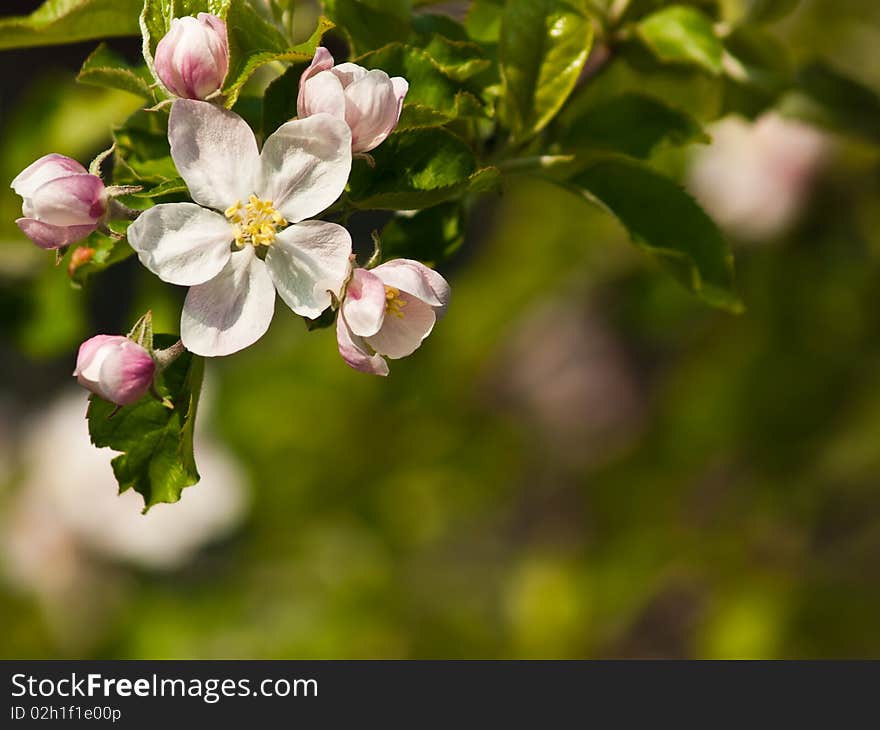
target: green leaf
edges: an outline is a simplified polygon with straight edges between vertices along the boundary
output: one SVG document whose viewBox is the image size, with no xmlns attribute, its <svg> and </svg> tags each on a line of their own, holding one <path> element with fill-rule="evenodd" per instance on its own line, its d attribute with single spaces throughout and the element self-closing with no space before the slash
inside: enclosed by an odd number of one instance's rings
<svg viewBox="0 0 880 730">
<path fill-rule="evenodd" d="M 453 80 L 464 82 L 489 69 L 492 63 L 485 55 L 480 47 L 473 43 L 465 41 L 454 41 L 440 35 L 434 34 L 423 47 L 425 51 L 444 74 Z"/>
<path fill-rule="evenodd" d="M 501 34 L 502 20 L 504 9 L 504 0 L 473 0 L 467 12 L 465 26 L 471 38 L 482 43 L 489 44 L 498 43 Z"/>
<path fill-rule="evenodd" d="M 324 12 L 345 34 L 350 44 L 354 56 L 393 42 L 407 41 L 411 34 L 411 26 L 398 7 L 388 12 L 362 0 L 324 0 Z"/>
<path fill-rule="evenodd" d="M 712 305 L 735 312 L 743 308 L 734 290 L 733 258 L 721 231 L 690 195 L 676 183 L 641 163 L 621 157 L 608 157 L 596 160 L 577 173 L 569 182 L 578 191 L 616 216 L 628 230 L 635 243 L 657 257 L 683 285 Z"/>
<path fill-rule="evenodd" d="M 116 407 L 92 395 L 87 416 L 92 443 L 99 447 L 108 447 L 123 453 L 113 459 L 112 466 L 122 492 L 132 488 L 144 497 L 145 511 L 154 505 L 179 501 L 183 488 L 196 484 L 199 479 L 193 451 L 193 431 L 204 372 L 204 359 L 185 351 L 159 378 L 159 392 L 169 397 L 174 406 L 171 410 L 149 394 L 133 405 L 124 407 L 111 417 Z M 170 347 L 178 338 L 167 335 L 155 335 L 157 347 Z"/>
<path fill-rule="evenodd" d="M 823 62 L 815 62 L 802 70 L 798 77 L 797 91 L 784 99 L 780 106 L 781 112 L 841 133 L 862 137 L 874 143 L 880 143 L 880 95 L 872 89 L 845 75 Z"/>
<path fill-rule="evenodd" d="M 431 266 L 436 266 L 448 260 L 464 243 L 464 223 L 462 205 L 456 201 L 442 204 L 418 212 L 414 215 L 398 215 L 390 221 L 382 231 L 382 252 L 383 260 L 390 260 L 396 258 L 409 258 L 421 261 Z"/>
<path fill-rule="evenodd" d="M 712 21 L 701 11 L 693 7 L 682 5 L 673 5 L 657 12 L 642 20 L 637 27 L 638 35 L 648 48 L 663 62 L 695 65 L 714 75 L 719 75 L 722 71 L 724 48 L 714 31 Z"/>
<path fill-rule="evenodd" d="M 80 244 L 80 248 L 84 247 L 93 249 L 94 253 L 88 261 L 77 266 L 70 271 L 71 281 L 74 287 L 81 287 L 93 276 L 104 271 L 112 266 L 129 258 L 134 252 L 125 240 L 118 240 L 106 235 L 96 232 Z M 124 232 L 129 222 L 125 221 L 125 225 L 120 225 L 121 222 L 114 222 L 113 227 L 119 232 Z"/>
<path fill-rule="evenodd" d="M 466 85 L 454 80 L 444 73 L 438 64 L 427 51 L 399 43 L 394 43 L 355 59 L 357 63 L 371 69 L 376 68 L 384 70 L 391 76 L 402 76 L 408 80 L 409 88 L 398 129 L 402 130 L 443 125 L 455 119 L 465 117 L 485 117 L 488 112 Z"/>
<path fill-rule="evenodd" d="M 726 37 L 725 44 L 731 66 L 725 78 L 725 111 L 755 118 L 775 104 L 783 92 L 791 86 L 795 79 L 787 48 L 774 36 L 759 27 L 738 27 Z"/>
<path fill-rule="evenodd" d="M 568 126 L 561 135 L 560 144 L 566 150 L 606 149 L 641 158 L 647 158 L 663 141 L 678 145 L 684 145 L 695 142 L 708 143 L 710 139 L 696 120 L 686 113 L 648 95 L 629 92 L 605 101 L 589 109 L 582 115 L 566 121 Z"/>
<path fill-rule="evenodd" d="M 770 23 L 781 19 L 792 12 L 797 6 L 800 0 L 751 0 L 750 6 L 746 18 L 746 22 L 758 24 Z"/>
<path fill-rule="evenodd" d="M 141 8 L 141 0 L 48 0 L 30 15 L 0 18 L 0 49 L 7 49 L 71 43 L 107 37 L 138 35 L 137 18 Z"/>
<path fill-rule="evenodd" d="M 361 160 L 355 164 L 349 181 L 351 202 L 356 208 L 371 209 L 412 210 L 429 207 L 453 198 L 465 191 L 473 183 L 472 177 L 478 172 L 476 160 L 471 150 L 463 140 L 443 128 L 433 128 L 395 133 L 372 153 L 376 163 L 374 169 Z"/>
<path fill-rule="evenodd" d="M 278 61 L 291 62 L 310 62 L 325 33 L 333 27 L 333 23 L 325 17 L 319 18 L 316 28 L 308 40 L 295 46 L 290 47 L 282 33 L 274 26 L 268 23 L 244 0 L 231 0 L 226 20 L 228 29 L 230 52 L 230 69 L 223 90 L 228 108 L 234 105 L 242 88 L 257 69 L 266 64 Z"/>
<path fill-rule="evenodd" d="M 168 110 L 154 111 L 141 110 L 132 115 L 122 126 L 113 131 L 113 136 L 116 146 L 113 177 L 116 184 L 142 184 L 147 188 L 180 179 L 170 154 L 170 148 L 167 137 Z"/>
<path fill-rule="evenodd" d="M 107 88 L 119 89 L 155 102 L 155 95 L 151 87 L 153 80 L 149 70 L 144 66 L 138 68 L 128 65 L 124 60 L 102 43 L 96 49 L 85 61 L 77 77 L 77 82 Z"/>
<path fill-rule="evenodd" d="M 575 86 L 591 49 L 593 34 L 592 22 L 586 11 L 586 0 L 508 0 L 504 12 L 500 44 L 500 64 L 504 93 L 502 110 L 506 124 L 517 141 L 525 140 L 542 130 L 553 118 L 568 98 Z"/>
</svg>

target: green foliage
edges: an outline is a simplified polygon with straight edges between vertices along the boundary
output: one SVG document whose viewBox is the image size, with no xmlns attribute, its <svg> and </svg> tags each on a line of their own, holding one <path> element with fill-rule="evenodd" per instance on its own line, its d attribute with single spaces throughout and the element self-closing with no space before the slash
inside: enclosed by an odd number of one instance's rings
<svg viewBox="0 0 880 730">
<path fill-rule="evenodd" d="M 396 258 L 414 258 L 433 267 L 443 264 L 456 253 L 464 242 L 464 211 L 458 202 L 448 202 L 420 211 L 414 215 L 398 215 L 382 230 L 382 258 L 387 261 Z"/>
<path fill-rule="evenodd" d="M 843 133 L 862 137 L 869 141 L 880 144 L 880 95 L 863 84 L 843 74 L 825 62 L 814 62 L 801 71 L 795 91 L 783 104 L 784 111 L 812 122 Z"/>
<path fill-rule="evenodd" d="M 137 67 L 131 67 L 124 60 L 102 43 L 85 61 L 77 77 L 77 81 L 91 85 L 122 90 L 144 98 L 149 101 L 155 102 L 155 94 L 152 88 L 153 80 L 149 71 L 145 66 Z"/>
<path fill-rule="evenodd" d="M 590 52 L 593 36 L 592 20 L 587 12 L 585 0 L 508 0 L 504 11 L 500 44 L 500 68 L 504 92 L 502 108 L 504 120 L 516 141 L 526 140 L 541 131 L 556 115 L 574 88 Z"/>
<path fill-rule="evenodd" d="M 457 81 L 425 50 L 398 43 L 393 43 L 357 59 L 357 63 L 367 68 L 380 68 L 392 76 L 402 76 L 408 80 L 410 89 L 405 100 L 403 113 L 398 128 L 402 130 L 421 127 L 442 126 L 458 118 L 486 116 L 487 111 L 475 95 L 475 89 Z"/>
<path fill-rule="evenodd" d="M 604 158 L 589 164 L 568 181 L 574 188 L 615 215 L 628 230 L 636 243 L 657 257 L 687 288 L 713 305 L 733 311 L 740 311 L 743 307 L 733 290 L 733 258 L 720 230 L 693 199 L 678 185 L 646 166 L 624 158 Z"/>
<path fill-rule="evenodd" d="M 351 202 L 355 207 L 368 209 L 411 210 L 429 207 L 453 198 L 465 192 L 474 181 L 479 167 L 472 151 L 462 139 L 442 128 L 412 130 L 396 133 L 372 153 L 375 160 L 375 167 L 359 160 L 353 168 L 349 185 Z"/>
<path fill-rule="evenodd" d="M 223 90 L 228 108 L 234 105 L 243 86 L 260 67 L 273 62 L 310 62 L 325 33 L 333 27 L 333 23 L 326 18 L 320 18 L 311 36 L 303 43 L 293 46 L 277 28 L 269 24 L 244 0 L 231 0 L 227 17 L 230 51 L 230 69 Z"/>
<path fill-rule="evenodd" d="M 193 432 L 203 376 L 204 360 L 185 351 L 160 376 L 157 388 L 173 404 L 171 409 L 149 393 L 136 403 L 119 409 L 96 396 L 90 397 L 88 413 L 89 431 L 93 443 L 99 447 L 108 447 L 123 453 L 113 459 L 112 466 L 122 492 L 132 488 L 144 497 L 145 511 L 156 504 L 179 501 L 183 488 L 196 484 L 199 479 L 193 452 Z M 171 347 L 177 337 L 158 335 L 154 337 L 156 347 Z"/>
<path fill-rule="evenodd" d="M 48 0 L 28 16 L 8 17 L 0 19 L 0 49 L 6 49 L 63 44 L 108 37 L 137 34 L 137 15 L 141 8 L 141 0 Z"/>
<path fill-rule="evenodd" d="M 694 7 L 683 5 L 672 5 L 661 10 L 642 20 L 637 26 L 639 37 L 663 62 L 695 65 L 712 74 L 717 75 L 721 73 L 724 48 L 714 31 L 711 19 Z"/>
<path fill-rule="evenodd" d="M 746 18 L 747 22 L 751 22 L 757 24 L 775 22 L 783 18 L 792 12 L 799 4 L 801 0 L 750 0 L 749 9 Z"/>
<path fill-rule="evenodd" d="M 597 104 L 575 118 L 566 119 L 566 128 L 560 136 L 560 145 L 567 150 L 580 150 L 603 149 L 617 151 L 634 157 L 647 158 L 664 141 L 678 146 L 696 142 L 705 143 L 710 140 L 699 123 L 686 113 L 648 95 L 636 93 L 626 93 Z"/>
<path fill-rule="evenodd" d="M 385 12 L 374 4 L 359 0 L 324 0 L 324 10 L 328 17 L 343 31 L 351 46 L 353 53 L 357 55 L 379 48 L 389 43 L 409 40 L 411 27 L 406 17 L 400 12 Z"/>
</svg>

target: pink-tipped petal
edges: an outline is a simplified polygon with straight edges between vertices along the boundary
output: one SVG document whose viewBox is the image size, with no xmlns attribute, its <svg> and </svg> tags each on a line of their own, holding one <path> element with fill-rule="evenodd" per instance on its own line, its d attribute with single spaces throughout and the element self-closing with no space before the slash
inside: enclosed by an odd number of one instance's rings
<svg viewBox="0 0 880 730">
<path fill-rule="evenodd" d="M 334 64 L 334 58 L 327 49 L 323 47 L 318 47 L 311 63 L 309 67 L 305 70 L 300 78 L 297 104 L 298 114 L 301 119 L 309 115 L 305 97 L 305 91 L 304 89 L 306 82 L 322 71 L 326 71 L 332 68 Z"/>
<path fill-rule="evenodd" d="M 364 373 L 385 376 L 389 375 L 389 368 L 384 358 L 378 354 L 369 354 L 369 348 L 363 339 L 352 333 L 345 321 L 344 317 L 340 314 L 337 318 L 337 340 L 339 352 L 345 362 L 352 368 Z"/>
<path fill-rule="evenodd" d="M 11 183 L 12 189 L 19 195 L 26 198 L 30 196 L 37 188 L 53 179 L 75 173 L 87 173 L 86 169 L 79 162 L 63 155 L 53 153 L 44 156 L 32 163 L 20 173 Z"/>
<path fill-rule="evenodd" d="M 346 107 L 346 120 L 352 131 L 352 148 L 354 152 L 368 152 L 383 142 L 396 127 L 399 116 L 400 103 L 397 98 L 391 80 L 385 72 L 380 70 L 371 70 L 364 76 L 350 85 L 345 89 Z"/>
<path fill-rule="evenodd" d="M 409 293 L 438 310 L 438 315 L 442 315 L 448 305 L 450 296 L 450 288 L 448 282 L 438 273 L 418 261 L 407 259 L 396 259 L 376 267 L 373 271 L 385 284 Z"/>
<path fill-rule="evenodd" d="M 409 89 L 409 85 L 406 79 L 399 77 L 391 77 L 391 81 L 394 93 L 398 103 L 397 114 L 397 118 L 395 124 L 395 129 L 400 118 L 402 112 L 404 101 Z"/>
<path fill-rule="evenodd" d="M 401 290 L 399 296 L 399 311 L 386 313 L 383 325 L 378 334 L 363 339 L 377 352 L 392 359 L 399 359 L 412 354 L 432 331 L 436 320 L 434 309 L 430 305 Z"/>
<path fill-rule="evenodd" d="M 154 62 L 156 72 L 165 87 L 177 97 L 192 99 L 205 99 L 221 88 L 228 71 L 229 53 L 226 24 L 221 18 L 206 13 L 199 13 L 197 17 L 184 17 L 173 19 L 168 33 L 162 38 L 157 46 Z"/>
<path fill-rule="evenodd" d="M 381 328 L 385 318 L 386 300 L 386 292 L 383 281 L 366 269 L 357 268 L 352 273 L 341 309 L 349 327 L 354 334 L 363 337 L 368 337 L 376 334 Z"/>
<path fill-rule="evenodd" d="M 319 113 L 326 113 L 344 121 L 346 110 L 346 102 L 344 90 L 338 78 L 328 70 L 317 74 L 303 83 L 301 96 L 302 101 L 299 111 L 299 117 L 303 119 Z"/>
<path fill-rule="evenodd" d="M 84 342 L 79 349 L 76 368 L 73 374 L 81 385 L 105 400 L 121 406 L 129 405 L 139 400 L 146 394 L 152 385 L 156 364 L 152 357 L 143 347 L 121 335 L 98 335 Z"/>
<path fill-rule="evenodd" d="M 44 249 L 59 249 L 70 245 L 86 238 L 96 229 L 96 225 L 68 226 L 56 226 L 42 222 L 32 218 L 19 218 L 15 222 L 25 235 L 37 246 Z"/>
<path fill-rule="evenodd" d="M 27 216 L 55 226 L 76 226 L 93 225 L 99 222 L 107 213 L 108 199 L 103 182 L 99 177 L 86 173 L 75 173 L 53 179 L 38 187 L 24 202 L 23 213 Z"/>
</svg>

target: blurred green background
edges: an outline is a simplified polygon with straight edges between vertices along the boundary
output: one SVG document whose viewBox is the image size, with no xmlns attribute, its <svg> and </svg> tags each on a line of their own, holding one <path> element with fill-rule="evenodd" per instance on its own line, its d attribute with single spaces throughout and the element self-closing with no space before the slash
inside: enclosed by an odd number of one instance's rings
<svg viewBox="0 0 880 730">
<path fill-rule="evenodd" d="M 348 370 L 338 356 L 332 329 L 311 334 L 281 305 L 269 334 L 247 352 L 209 363 L 208 410 L 201 424 L 204 481 L 141 519 L 136 500 L 117 500 L 106 453 L 95 458 L 84 439 L 86 394 L 71 385 L 76 346 L 94 332 L 120 332 L 151 306 L 160 331 L 176 332 L 182 291 L 165 286 L 130 260 L 80 290 L 13 226 L 21 201 L 0 185 L 0 366 L 5 374 L 0 391 L 0 616 L 3 658 L 534 658 L 663 657 L 725 658 L 860 657 L 880 655 L 880 160 L 876 149 L 850 140 L 829 138 L 788 222 L 760 240 L 745 240 L 731 224 L 745 315 L 710 311 L 628 243 L 624 232 L 605 214 L 541 182 L 515 179 L 476 208 L 465 247 L 444 271 L 454 287 L 451 310 L 422 348 L 382 381 Z M 0 179 L 8 181 L 33 159 L 54 150 L 86 161 L 108 145 L 108 129 L 138 107 L 138 99 L 74 84 L 72 72 L 94 44 L 0 54 L 2 97 Z M 880 91 L 880 5 L 866 0 L 806 0 L 792 17 L 772 29 L 802 58 L 822 55 Z M 667 153 L 657 163 L 686 172 L 692 157 Z M 358 243 L 369 246 L 369 226 L 363 225 Z M 117 48 L 136 55 L 136 41 Z"/>
</svg>

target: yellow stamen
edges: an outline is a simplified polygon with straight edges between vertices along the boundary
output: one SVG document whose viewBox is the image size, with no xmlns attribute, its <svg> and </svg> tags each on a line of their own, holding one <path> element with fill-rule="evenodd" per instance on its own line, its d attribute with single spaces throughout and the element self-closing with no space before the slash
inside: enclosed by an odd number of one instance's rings
<svg viewBox="0 0 880 730">
<path fill-rule="evenodd" d="M 247 203 L 243 205 L 238 200 L 225 211 L 225 215 L 232 225 L 235 244 L 239 249 L 249 244 L 257 247 L 271 245 L 275 240 L 278 228 L 288 225 L 283 216 L 273 206 L 272 201 L 262 199 L 255 195 L 251 195 Z"/>
<path fill-rule="evenodd" d="M 400 292 L 398 289 L 385 285 L 386 299 L 386 314 L 390 314 L 399 318 L 403 319 L 405 315 L 402 310 L 408 303 L 400 297 Z"/>
</svg>

